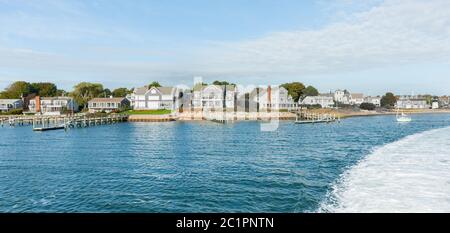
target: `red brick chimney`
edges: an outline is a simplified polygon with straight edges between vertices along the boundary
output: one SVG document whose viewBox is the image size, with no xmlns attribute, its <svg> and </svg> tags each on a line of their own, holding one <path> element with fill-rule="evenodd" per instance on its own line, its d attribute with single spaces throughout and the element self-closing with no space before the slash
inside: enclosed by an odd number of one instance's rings
<svg viewBox="0 0 450 233">
<path fill-rule="evenodd" d="M 35 98 L 36 106 L 36 113 L 42 112 L 41 111 L 40 96 L 36 96 Z"/>
</svg>

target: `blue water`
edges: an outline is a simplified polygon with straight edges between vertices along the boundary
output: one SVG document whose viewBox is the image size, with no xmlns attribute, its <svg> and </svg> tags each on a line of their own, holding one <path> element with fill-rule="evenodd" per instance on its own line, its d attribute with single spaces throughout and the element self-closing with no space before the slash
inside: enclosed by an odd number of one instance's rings
<svg viewBox="0 0 450 233">
<path fill-rule="evenodd" d="M 413 122 L 406 124 L 397 123 L 394 116 L 361 117 L 342 120 L 340 124 L 296 125 L 289 121 L 281 122 L 278 130 L 273 132 L 261 132 L 259 122 L 241 122 L 227 125 L 205 122 L 137 123 L 126 123 L 65 131 L 33 132 L 30 127 L 0 128 L 0 212 L 309 212 L 317 210 L 340 175 L 378 147 L 410 135 L 428 130 L 450 126 L 450 115 L 413 115 Z"/>
</svg>

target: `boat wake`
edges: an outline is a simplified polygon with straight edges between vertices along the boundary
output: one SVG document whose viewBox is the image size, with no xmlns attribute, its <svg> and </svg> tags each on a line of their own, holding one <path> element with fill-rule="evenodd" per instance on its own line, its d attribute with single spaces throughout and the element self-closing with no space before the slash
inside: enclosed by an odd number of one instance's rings
<svg viewBox="0 0 450 233">
<path fill-rule="evenodd" d="M 319 212 L 444 212 L 450 212 L 450 128 L 443 128 L 412 135 L 377 149 L 356 165 L 343 174 L 319 209 Z"/>
</svg>

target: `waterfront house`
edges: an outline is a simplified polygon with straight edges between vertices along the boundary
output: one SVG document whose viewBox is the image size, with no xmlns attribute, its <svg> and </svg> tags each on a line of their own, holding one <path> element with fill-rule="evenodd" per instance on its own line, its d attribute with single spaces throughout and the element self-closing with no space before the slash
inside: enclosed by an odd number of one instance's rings
<svg viewBox="0 0 450 233">
<path fill-rule="evenodd" d="M 253 95 L 253 101 L 257 102 L 260 110 L 265 111 L 280 110 L 284 111 L 286 110 L 290 110 L 296 107 L 296 105 L 292 97 L 288 93 L 287 89 L 281 86 L 272 86 L 268 85 L 266 89 L 265 87 L 258 88 L 258 98 L 256 98 L 256 95 Z"/>
<path fill-rule="evenodd" d="M 440 96 L 442 97 L 438 97 L 439 106 L 442 108 L 448 108 L 450 103 L 450 97 L 448 96 Z"/>
<path fill-rule="evenodd" d="M 367 96 L 365 98 L 364 96 L 364 101 L 365 103 L 369 103 L 373 104 L 377 107 L 380 107 L 381 105 L 381 97 L 377 96 L 378 97 Z"/>
<path fill-rule="evenodd" d="M 438 109 L 440 106 L 439 107 L 439 103 L 436 99 L 435 101 L 432 101 L 432 103 L 431 108 L 434 109 Z"/>
<path fill-rule="evenodd" d="M 194 110 L 204 110 L 213 111 L 226 109 L 228 111 L 234 111 L 236 102 L 237 93 L 237 89 L 235 85 L 195 85 L 191 95 L 192 101 L 192 106 Z"/>
<path fill-rule="evenodd" d="M 120 111 L 128 109 L 130 107 L 130 103 L 128 99 L 123 97 L 117 98 L 109 97 L 111 98 L 95 98 L 89 101 L 88 104 L 89 112 L 93 113 L 98 112 L 107 112 Z"/>
<path fill-rule="evenodd" d="M 351 101 L 351 96 L 349 92 L 346 90 L 336 90 L 334 93 L 334 101 L 336 101 L 338 103 L 347 105 L 351 104 L 350 99 Z"/>
<path fill-rule="evenodd" d="M 351 105 L 359 105 L 363 103 L 364 101 L 364 95 L 361 93 L 353 93 L 349 95 L 351 96 L 350 97 L 349 101 Z"/>
<path fill-rule="evenodd" d="M 70 97 L 61 96 L 59 97 L 44 97 L 36 96 L 35 98 L 30 100 L 28 108 L 30 113 L 33 113 L 47 115 L 59 115 L 65 113 L 72 113 L 78 111 L 78 105 L 74 99 Z"/>
<path fill-rule="evenodd" d="M 22 109 L 23 107 L 23 101 L 20 99 L 0 99 L 0 112 L 7 112 L 13 110 Z"/>
<path fill-rule="evenodd" d="M 145 87 L 136 88 L 133 92 L 129 97 L 130 102 L 131 100 L 131 105 L 134 110 L 157 110 L 161 109 L 172 110 L 178 110 L 180 102 L 180 98 L 182 98 L 183 92 L 177 88 L 173 87 L 153 87 L 143 86 Z"/>
<path fill-rule="evenodd" d="M 29 104 L 31 100 L 35 99 L 37 95 L 35 93 L 31 93 L 27 95 L 22 97 L 23 105 L 23 110 L 24 112 L 28 112 L 29 110 Z"/>
<path fill-rule="evenodd" d="M 326 95 L 321 95 L 317 96 L 308 96 L 303 99 L 304 100 L 299 100 L 299 104 L 304 105 L 319 105 L 323 108 L 333 108 L 334 104 L 334 102 L 333 97 Z"/>
<path fill-rule="evenodd" d="M 428 109 L 431 107 L 427 102 L 426 98 L 421 97 L 417 96 L 400 96 L 398 100 L 397 101 L 396 106 L 397 108 L 406 109 Z"/>
</svg>

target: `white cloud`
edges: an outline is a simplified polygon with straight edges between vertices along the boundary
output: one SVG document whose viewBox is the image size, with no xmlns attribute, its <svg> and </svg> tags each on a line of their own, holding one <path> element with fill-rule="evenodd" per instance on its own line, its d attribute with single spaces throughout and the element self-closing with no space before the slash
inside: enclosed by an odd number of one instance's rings
<svg viewBox="0 0 450 233">
<path fill-rule="evenodd" d="M 15 40 L 15 36 L 40 39 L 45 44 L 50 44 L 54 47 L 52 41 L 61 42 L 60 46 L 66 45 L 70 48 L 81 37 L 90 39 L 97 38 L 101 42 L 103 38 L 108 39 L 125 40 L 124 49 L 116 47 L 107 47 L 94 49 L 78 44 L 80 50 L 77 54 L 64 51 L 49 53 L 32 44 L 27 47 L 33 50 L 22 49 L 0 45 L 0 71 L 8 74 L 9 79 L 26 77 L 38 79 L 37 75 L 48 77 L 48 81 L 76 82 L 80 80 L 132 83 L 130 85 L 140 85 L 150 80 L 160 80 L 165 83 L 177 83 L 181 78 L 189 83 L 192 76 L 201 75 L 207 78 L 222 79 L 245 83 L 266 83 L 269 76 L 273 82 L 282 82 L 281 77 L 332 74 L 336 74 L 343 71 L 362 71 L 374 68 L 429 62 L 447 62 L 450 57 L 450 1 L 446 0 L 421 1 L 417 0 L 388 0 L 380 4 L 375 0 L 370 1 L 370 7 L 359 4 L 352 8 L 353 0 L 341 0 L 345 2 L 342 9 L 354 9 L 346 11 L 340 11 L 339 20 L 320 29 L 278 32 L 274 32 L 262 38 L 230 42 L 211 42 L 199 48 L 185 48 L 181 45 L 170 48 L 163 47 L 147 51 L 142 50 L 139 45 L 126 48 L 126 43 L 139 40 L 141 36 L 123 31 L 117 27 L 105 28 L 95 24 L 84 27 L 89 20 L 80 24 L 69 19 L 83 13 L 82 6 L 54 6 L 62 9 L 69 18 L 66 23 L 50 22 L 52 18 L 31 14 L 18 17 L 0 16 L 0 44 L 2 36 Z"/>
<path fill-rule="evenodd" d="M 388 65 L 397 65 L 448 59 L 450 55 L 450 1 L 444 0 L 416 1 L 409 1 L 391 0 L 365 11 L 347 16 L 343 21 L 331 24 L 318 30 L 282 32 L 273 33 L 265 37 L 254 40 L 216 43 L 204 52 L 197 59 L 198 64 L 214 73 L 255 74 L 309 74 L 344 71 L 350 71 L 381 67 Z"/>
<path fill-rule="evenodd" d="M 127 86 L 137 86 L 142 85 L 151 80 L 158 80 L 164 83 L 167 81 L 173 82 L 181 77 L 183 74 L 171 68 L 166 64 L 155 62 L 141 62 L 121 60 L 97 59 L 88 59 L 72 58 L 69 56 L 26 49 L 18 49 L 0 48 L 0 89 L 6 87 L 6 79 L 8 83 L 12 80 L 37 81 L 50 81 L 65 85 L 64 88 L 69 88 L 74 84 L 81 81 L 102 82 L 109 86 L 116 87 L 120 85 Z"/>
</svg>

